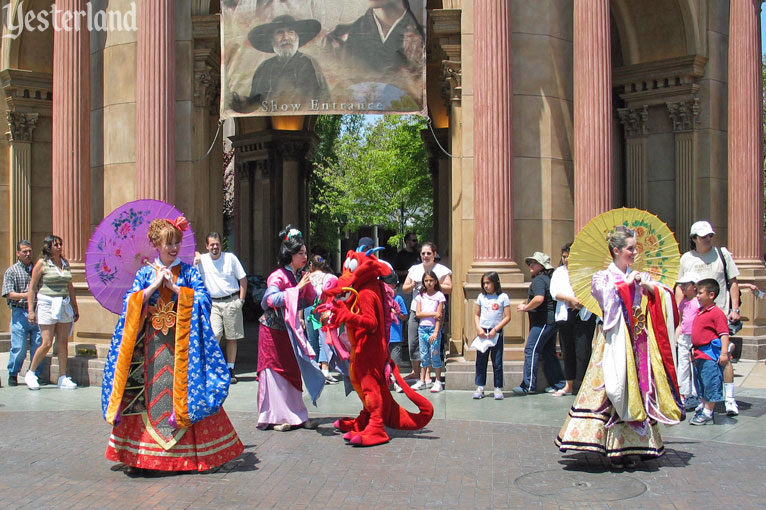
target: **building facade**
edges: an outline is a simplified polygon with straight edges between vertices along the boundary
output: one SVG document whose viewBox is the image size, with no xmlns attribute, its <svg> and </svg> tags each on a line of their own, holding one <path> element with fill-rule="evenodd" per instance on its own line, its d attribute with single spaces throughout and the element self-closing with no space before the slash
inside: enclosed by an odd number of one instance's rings
<svg viewBox="0 0 766 510">
<path fill-rule="evenodd" d="M 760 0 L 428 0 L 428 92 L 432 128 L 422 133 L 431 157 L 436 212 L 435 241 L 455 276 L 450 325 L 451 353 L 472 360 L 473 305 L 482 272 L 497 270 L 514 303 L 508 359 L 519 357 L 527 321 L 514 305 L 525 298 L 529 277 L 522 260 L 534 251 L 545 251 L 556 261 L 559 251 L 592 216 L 616 206 L 645 208 L 670 224 L 685 252 L 689 225 L 700 218 L 710 220 L 717 232 L 717 244 L 730 247 L 746 280 L 766 286 L 763 258 L 763 199 Z M 109 339 L 116 317 L 102 309 L 89 294 L 83 278 L 84 253 L 91 231 L 110 210 L 131 199 L 156 198 L 172 202 L 190 218 L 202 250 L 206 231 L 223 229 L 221 150 L 204 156 L 217 131 L 220 78 L 219 3 L 213 0 L 136 1 L 136 30 L 93 31 L 23 31 L 17 38 L 2 38 L 0 70 L 6 131 L 0 153 L 0 265 L 12 264 L 17 240 L 29 237 L 37 250 L 44 236 L 53 232 L 65 238 L 65 253 L 76 269 L 82 320 L 76 326 L 76 342 L 99 350 Z M 316 143 L 315 116 L 240 118 L 222 129 L 236 150 L 234 247 L 250 274 L 267 274 L 275 263 L 278 230 L 288 222 L 308 228 L 310 157 Z M 766 306 L 743 294 L 742 358 L 766 359 Z M 110 14 L 130 12 L 132 0 L 94 0 L 90 8 Z M 86 10 L 85 0 L 55 0 L 58 9 Z M 25 0 L 26 11 L 50 10 L 51 0 Z M 0 330 L 7 339 L 9 312 L 1 308 Z M 21 0 L 5 0 L 9 13 L 16 13 Z"/>
</svg>

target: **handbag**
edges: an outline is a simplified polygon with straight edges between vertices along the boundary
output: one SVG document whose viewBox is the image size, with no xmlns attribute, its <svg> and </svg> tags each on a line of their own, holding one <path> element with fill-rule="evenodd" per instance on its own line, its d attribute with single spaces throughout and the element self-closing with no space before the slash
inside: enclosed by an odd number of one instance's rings
<svg viewBox="0 0 766 510">
<path fill-rule="evenodd" d="M 726 262 L 721 250 L 719 247 L 714 247 L 723 264 L 724 274 L 727 292 L 729 295 L 729 305 L 731 309 L 731 294 L 730 292 L 731 284 L 729 280 Z M 739 332 L 743 326 L 741 320 L 734 321 L 730 320 L 727 315 L 727 319 L 729 330 L 729 335 L 732 336 Z"/>
</svg>

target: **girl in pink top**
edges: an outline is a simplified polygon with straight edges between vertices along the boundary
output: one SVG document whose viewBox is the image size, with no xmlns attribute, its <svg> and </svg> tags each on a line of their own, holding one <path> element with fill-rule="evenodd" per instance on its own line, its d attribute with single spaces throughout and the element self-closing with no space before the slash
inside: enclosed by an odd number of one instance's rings
<svg viewBox="0 0 766 510">
<path fill-rule="evenodd" d="M 418 331 L 419 347 L 421 358 L 421 370 L 420 379 L 411 388 L 418 390 L 424 388 L 426 384 L 426 380 L 432 365 L 435 372 L 435 381 L 431 389 L 433 393 L 441 392 L 443 388 L 440 377 L 442 365 L 440 339 L 444 304 L 447 300 L 440 290 L 440 285 L 436 274 L 432 271 L 427 271 L 424 275 L 420 292 L 413 300 L 413 306 L 416 311 L 416 316 L 419 321 Z"/>
<path fill-rule="evenodd" d="M 678 306 L 680 317 L 680 322 L 676 339 L 678 353 L 677 358 L 677 375 L 679 387 L 679 391 L 687 409 L 691 406 L 695 406 L 698 402 L 693 384 L 691 353 L 692 345 L 691 341 L 692 325 L 699 309 L 699 303 L 696 297 L 696 282 L 698 278 L 694 273 L 687 273 L 677 282 L 684 296 Z"/>
</svg>

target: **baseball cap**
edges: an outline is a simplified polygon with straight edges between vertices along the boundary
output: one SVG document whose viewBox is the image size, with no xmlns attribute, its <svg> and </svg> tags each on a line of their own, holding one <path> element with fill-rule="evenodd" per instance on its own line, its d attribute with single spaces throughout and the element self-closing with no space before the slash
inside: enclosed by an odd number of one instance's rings
<svg viewBox="0 0 766 510">
<path fill-rule="evenodd" d="M 690 237 L 694 237 L 697 236 L 702 237 L 706 236 L 710 234 L 715 234 L 715 233 L 710 223 L 706 221 L 697 221 L 691 226 L 690 233 Z"/>
<path fill-rule="evenodd" d="M 699 275 L 694 272 L 688 272 L 683 275 L 683 276 L 678 278 L 677 282 L 678 284 L 687 283 L 695 283 L 699 281 L 701 279 Z"/>
<path fill-rule="evenodd" d="M 359 248 L 360 247 L 373 248 L 374 246 L 374 242 L 372 238 L 370 237 L 361 237 L 358 243 Z"/>
</svg>

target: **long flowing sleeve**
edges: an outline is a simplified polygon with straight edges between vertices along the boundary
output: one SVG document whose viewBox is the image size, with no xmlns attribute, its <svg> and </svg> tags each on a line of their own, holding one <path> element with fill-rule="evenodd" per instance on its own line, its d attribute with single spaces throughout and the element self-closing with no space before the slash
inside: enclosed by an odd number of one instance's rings
<svg viewBox="0 0 766 510">
<path fill-rule="evenodd" d="M 178 327 L 183 327 L 182 321 L 188 323 L 189 332 L 188 347 L 188 369 L 186 394 L 189 421 L 194 423 L 215 413 L 219 410 L 228 394 L 230 377 L 221 349 L 210 325 L 210 311 L 212 303 L 210 296 L 198 271 L 194 266 L 184 264 L 177 283 L 182 289 L 178 296 Z M 184 300 L 191 301 L 190 316 L 183 316 L 183 304 Z M 173 390 L 183 393 L 184 389 L 175 385 Z"/>
<path fill-rule="evenodd" d="M 593 275 L 591 287 L 591 292 L 593 296 L 599 304 L 602 310 L 602 316 L 604 323 L 603 327 L 604 331 L 609 331 L 615 328 L 621 319 L 622 313 L 622 303 L 616 285 L 616 281 L 613 275 L 607 270 L 598 272 Z"/>
</svg>

